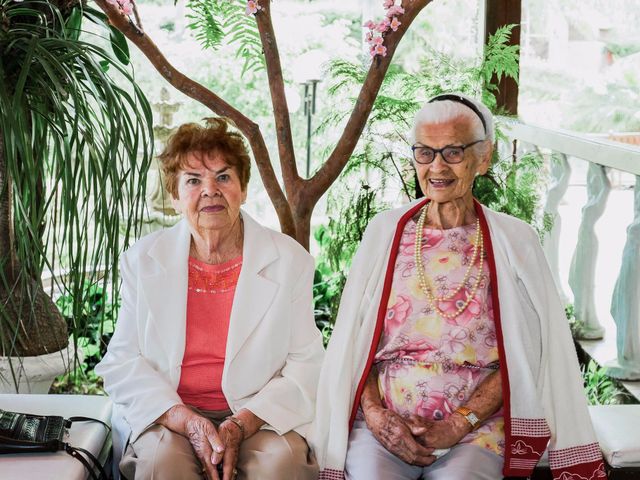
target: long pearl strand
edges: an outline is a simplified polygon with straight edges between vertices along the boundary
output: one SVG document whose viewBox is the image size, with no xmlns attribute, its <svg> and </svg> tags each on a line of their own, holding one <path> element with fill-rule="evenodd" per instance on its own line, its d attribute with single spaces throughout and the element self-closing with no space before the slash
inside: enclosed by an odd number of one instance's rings
<svg viewBox="0 0 640 480">
<path fill-rule="evenodd" d="M 428 203 L 423 209 L 417 223 L 414 257 L 420 286 L 427 298 L 429 305 L 442 317 L 450 319 L 455 318 L 465 311 L 477 292 L 482 278 L 483 266 L 484 246 L 480 228 L 479 217 L 476 222 L 476 235 L 473 255 L 470 264 L 460 285 L 453 293 L 442 297 L 435 297 L 432 292 L 427 281 L 421 253 L 423 240 L 423 232 L 426 219 Z M 463 304 L 453 313 L 444 312 L 437 306 L 437 302 L 451 299 L 463 288 L 470 276 L 472 268 L 479 256 L 480 264 L 477 277 L 470 293 Z"/>
</svg>

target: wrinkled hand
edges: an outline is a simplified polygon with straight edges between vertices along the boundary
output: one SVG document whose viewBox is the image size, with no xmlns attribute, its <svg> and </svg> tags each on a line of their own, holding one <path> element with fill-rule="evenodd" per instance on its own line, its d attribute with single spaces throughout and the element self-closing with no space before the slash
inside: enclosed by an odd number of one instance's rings
<svg viewBox="0 0 640 480">
<path fill-rule="evenodd" d="M 405 462 L 413 465 L 424 466 L 429 465 L 435 461 L 436 457 L 432 455 L 433 449 L 424 446 L 417 442 L 411 429 L 402 417 L 396 413 L 390 410 L 380 406 L 373 406 L 364 411 L 366 423 L 368 427 L 379 442 L 389 451 Z M 419 433 L 424 433 L 423 429 L 417 428 L 414 430 Z"/>
<path fill-rule="evenodd" d="M 217 471 L 217 465 L 222 461 L 225 451 L 225 447 L 213 423 L 206 418 L 192 411 L 185 421 L 185 433 L 196 455 L 203 467 L 204 472 L 209 480 L 220 480 Z"/>
<path fill-rule="evenodd" d="M 466 420 L 462 417 L 462 422 L 458 422 L 455 416 L 450 416 L 445 420 L 428 420 L 416 415 L 411 415 L 405 420 L 416 440 L 422 445 L 426 447 L 438 449 L 450 448 L 460 442 L 471 429 Z"/>
<path fill-rule="evenodd" d="M 243 440 L 241 431 L 238 426 L 232 422 L 227 420 L 220 424 L 218 431 L 219 436 L 225 447 L 223 461 L 223 480 L 234 480 L 235 477 L 234 472 L 237 464 L 239 448 Z"/>
</svg>

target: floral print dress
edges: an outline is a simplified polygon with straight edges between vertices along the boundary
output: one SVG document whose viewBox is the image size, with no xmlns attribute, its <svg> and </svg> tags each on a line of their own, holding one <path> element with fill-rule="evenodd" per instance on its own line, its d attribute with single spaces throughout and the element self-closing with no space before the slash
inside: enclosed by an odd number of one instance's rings
<svg viewBox="0 0 640 480">
<path fill-rule="evenodd" d="M 459 406 L 464 405 L 478 385 L 498 368 L 498 353 L 492 306 L 488 263 L 484 257 L 481 279 L 475 295 L 465 310 L 453 319 L 438 315 L 430 305 L 419 283 L 414 257 L 416 232 L 416 221 L 410 220 L 406 225 L 400 242 L 382 336 L 375 359 L 381 396 L 385 406 L 402 415 L 415 414 L 430 420 L 444 420 Z M 473 258 L 476 229 L 475 224 L 444 230 L 425 228 L 423 233 L 422 257 L 426 276 L 435 297 L 447 297 L 459 287 Z M 475 444 L 503 456 L 504 448 L 503 413 L 501 408 L 478 429 L 468 434 L 461 442 Z M 464 285 L 457 294 L 446 300 L 437 302 L 441 312 L 454 313 L 472 291 L 479 272 L 480 262 L 477 258 Z"/>
</svg>

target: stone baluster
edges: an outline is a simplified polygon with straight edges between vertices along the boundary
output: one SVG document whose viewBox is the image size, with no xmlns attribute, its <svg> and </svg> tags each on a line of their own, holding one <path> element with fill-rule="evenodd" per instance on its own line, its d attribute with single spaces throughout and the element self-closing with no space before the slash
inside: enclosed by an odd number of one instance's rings
<svg viewBox="0 0 640 480">
<path fill-rule="evenodd" d="M 621 268 L 615 287 L 612 299 L 611 312 L 617 327 L 616 343 L 617 347 L 617 361 L 606 364 L 610 376 L 620 379 L 629 380 L 640 380 L 640 176 L 636 176 L 634 195 L 634 218 L 627 230 L 627 238 L 623 253 Z"/>
<path fill-rule="evenodd" d="M 569 282 L 574 298 L 574 309 L 576 318 L 580 326 L 575 333 L 577 338 L 584 339 L 603 339 L 604 329 L 598 321 L 594 298 L 595 298 L 595 272 L 598 249 L 598 241 L 595 231 L 595 224 L 602 215 L 604 211 L 611 186 L 604 167 L 594 163 L 589 163 L 587 178 L 587 202 L 582 209 L 582 220 L 579 228 L 577 245 L 572 259 L 569 277 Z"/>
<path fill-rule="evenodd" d="M 555 284 L 559 294 L 562 300 L 565 305 L 570 302 L 569 297 L 564 290 L 562 284 L 559 271 L 559 241 L 562 221 L 558 211 L 560 203 L 568 188 L 571 171 L 570 165 L 565 154 L 552 154 L 549 161 L 550 165 L 550 184 L 547 192 L 544 212 L 550 215 L 553 220 L 553 225 L 551 229 L 545 236 L 543 243 L 543 248 L 551 269 Z"/>
</svg>

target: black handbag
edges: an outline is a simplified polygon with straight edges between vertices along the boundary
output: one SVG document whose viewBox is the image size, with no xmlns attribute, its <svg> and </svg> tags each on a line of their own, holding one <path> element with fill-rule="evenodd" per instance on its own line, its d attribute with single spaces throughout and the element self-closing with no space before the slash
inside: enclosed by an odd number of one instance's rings
<svg viewBox="0 0 640 480">
<path fill-rule="evenodd" d="M 93 454 L 85 449 L 72 446 L 63 440 L 73 422 L 94 421 L 102 424 L 110 431 L 110 427 L 105 423 L 96 419 L 85 417 L 71 417 L 67 419 L 60 416 L 53 416 L 35 415 L 8 411 L 0 409 L 0 454 L 17 454 L 39 452 L 49 452 L 64 451 L 81 462 L 89 472 L 90 480 L 108 480 L 107 475 L 103 467 Z"/>
</svg>

